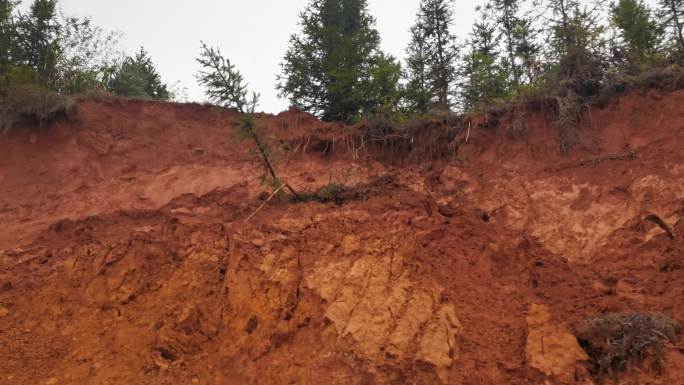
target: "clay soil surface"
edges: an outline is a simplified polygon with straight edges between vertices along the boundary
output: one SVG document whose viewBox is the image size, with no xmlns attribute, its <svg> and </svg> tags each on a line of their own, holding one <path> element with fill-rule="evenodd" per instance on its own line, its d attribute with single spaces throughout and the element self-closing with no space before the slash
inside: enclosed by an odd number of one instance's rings
<svg viewBox="0 0 684 385">
<path fill-rule="evenodd" d="M 260 181 L 261 168 L 251 143 L 234 136 L 234 112 L 201 106 L 118 100 L 84 100 L 76 121 L 60 121 L 47 127 L 20 126 L 0 139 L 0 385 L 109 384 L 456 384 L 463 385 L 600 384 L 574 334 L 586 319 L 609 312 L 655 311 L 684 322 L 684 92 L 649 91 L 624 95 L 586 113 L 572 151 L 560 154 L 556 129 L 542 111 L 516 108 L 494 125 L 487 115 L 471 119 L 469 134 L 457 136 L 442 155 L 428 159 L 426 147 L 396 148 L 373 142 L 357 145 L 362 128 L 325 123 L 296 110 L 264 118 L 264 132 L 281 176 L 300 192 L 343 186 L 339 199 L 327 202 L 274 199 L 248 221 L 270 191 Z M 667 362 L 662 372 L 642 368 L 620 375 L 617 383 L 684 384 L 684 341 L 667 346 Z"/>
</svg>

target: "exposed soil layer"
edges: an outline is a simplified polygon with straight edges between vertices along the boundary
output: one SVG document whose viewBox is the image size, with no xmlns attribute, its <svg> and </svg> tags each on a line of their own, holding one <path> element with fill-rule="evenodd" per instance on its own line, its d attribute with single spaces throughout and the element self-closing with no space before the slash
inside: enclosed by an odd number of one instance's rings
<svg viewBox="0 0 684 385">
<path fill-rule="evenodd" d="M 486 115 L 472 119 L 444 145 L 418 136 L 409 148 L 361 140 L 362 128 L 323 123 L 296 110 L 262 118 L 279 174 L 299 191 L 323 191 L 330 186 L 343 186 L 334 200 L 297 202 L 277 197 L 252 216 L 269 194 L 259 179 L 262 170 L 250 142 L 233 135 L 234 112 L 201 106 L 118 100 L 82 101 L 77 120 L 44 127 L 19 127 L 0 141 L 0 384 L 437 384 L 490 385 L 635 383 L 684 384 L 684 341 L 667 346 L 665 369 L 654 371 L 647 362 L 614 378 L 597 379 L 574 334 L 585 320 L 607 312 L 658 312 L 684 322 L 684 92 L 628 94 L 587 113 L 577 134 L 578 142 L 568 154 L 560 154 L 557 131 L 547 115 L 530 107 L 515 109 L 494 125 Z M 430 122 L 427 132 L 448 128 L 441 122 Z"/>
</svg>

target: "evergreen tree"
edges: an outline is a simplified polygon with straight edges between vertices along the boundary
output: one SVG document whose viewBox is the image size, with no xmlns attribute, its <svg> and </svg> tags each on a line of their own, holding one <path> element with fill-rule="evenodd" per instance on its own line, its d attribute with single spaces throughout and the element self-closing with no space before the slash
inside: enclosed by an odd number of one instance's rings
<svg viewBox="0 0 684 385">
<path fill-rule="evenodd" d="M 659 16 L 664 26 L 670 30 L 673 36 L 677 49 L 680 53 L 684 53 L 684 36 L 683 32 L 684 26 L 684 0 L 659 0 Z"/>
<path fill-rule="evenodd" d="M 121 96 L 150 98 L 156 100 L 169 100 L 170 94 L 165 83 L 164 84 L 151 59 L 148 52 L 142 48 L 134 57 L 127 57 L 116 71 L 109 84 L 109 90 L 116 95 Z"/>
<path fill-rule="evenodd" d="M 15 30 L 13 14 L 13 9 L 15 4 L 14 1 L 8 0 L 0 0 L 0 75 L 5 73 L 12 61 L 11 52 L 15 37 Z"/>
<path fill-rule="evenodd" d="M 497 48 L 496 33 L 496 27 L 486 18 L 487 9 L 480 10 L 481 20 L 475 23 L 468 42 L 468 49 L 462 69 L 461 98 L 464 111 L 472 111 L 487 105 L 504 96 L 506 92 L 506 72 L 502 70 L 498 62 L 499 53 Z"/>
<path fill-rule="evenodd" d="M 490 9 L 494 16 L 495 21 L 499 27 L 499 33 L 498 38 L 502 39 L 505 50 L 505 55 L 502 61 L 502 68 L 506 73 L 510 85 L 510 89 L 514 91 L 521 82 L 522 70 L 516 61 L 517 56 L 518 38 L 521 31 L 520 26 L 522 22 L 518 15 L 520 5 L 518 0 L 491 0 Z"/>
<path fill-rule="evenodd" d="M 12 55 L 14 61 L 18 64 L 26 66 L 34 71 L 38 76 L 40 81 L 49 84 L 54 80 L 58 61 L 62 50 L 60 39 L 60 25 L 57 15 L 57 0 L 35 0 L 31 6 L 29 15 L 20 15 L 15 25 L 17 37 L 16 50 Z"/>
<path fill-rule="evenodd" d="M 585 79 L 595 79 L 601 76 L 603 61 L 600 56 L 605 42 L 602 37 L 604 29 L 600 22 L 600 14 L 598 4 L 591 8 L 582 5 L 579 0 L 549 0 L 547 6 L 552 16 L 548 21 L 550 26 L 550 34 L 551 56 L 558 64 L 558 75 L 564 79 L 574 79 L 579 77 Z"/>
<path fill-rule="evenodd" d="M 372 113 L 376 112 L 380 109 L 396 109 L 401 99 L 402 95 L 399 85 L 402 71 L 400 63 L 392 56 L 381 53 L 374 58 L 368 71 L 369 79 L 363 82 L 367 87 L 365 91 L 365 97 L 362 105 L 362 109 L 367 112 Z"/>
<path fill-rule="evenodd" d="M 539 57 L 541 52 L 541 45 L 537 43 L 537 38 L 538 30 L 534 28 L 532 19 L 528 18 L 520 18 L 513 32 L 516 43 L 515 48 L 515 56 L 521 60 L 521 66 L 520 70 L 523 77 L 527 77 L 520 82 L 531 84 L 535 82 L 540 73 Z"/>
<path fill-rule="evenodd" d="M 405 90 L 406 109 L 411 113 L 417 113 L 424 114 L 428 112 L 433 102 L 433 97 L 428 80 L 428 55 L 427 44 L 423 29 L 417 26 L 411 27 L 411 41 L 407 49 L 406 69 L 403 75 L 407 82 Z"/>
<path fill-rule="evenodd" d="M 202 41 L 202 52 L 197 62 L 203 67 L 197 77 L 200 84 L 206 88 L 206 94 L 211 102 L 224 107 L 236 109 L 240 114 L 237 127 L 241 135 L 253 139 L 266 170 L 271 179 L 274 194 L 284 188 L 288 188 L 295 197 L 300 198 L 296 191 L 289 185 L 279 179 L 269 158 L 269 151 L 267 143 L 261 138 L 260 126 L 257 122 L 255 111 L 260 95 L 254 92 L 249 95 L 248 87 L 243 76 L 228 59 L 223 56 L 218 48 L 209 47 Z"/>
<path fill-rule="evenodd" d="M 199 83 L 206 88 L 206 95 L 211 103 L 224 107 L 234 109 L 243 114 L 253 114 L 259 99 L 259 94 L 253 92 L 250 96 L 243 76 L 228 59 L 223 56 L 218 48 L 209 47 L 202 41 L 202 52 L 199 58 L 196 59 L 203 69 L 197 76 Z"/>
<path fill-rule="evenodd" d="M 415 33 L 420 38 L 425 50 L 425 65 L 428 74 L 427 83 L 438 107 L 444 109 L 449 109 L 451 102 L 449 96 L 454 85 L 456 61 L 458 57 L 458 48 L 455 43 L 455 37 L 450 30 L 453 19 L 453 0 L 421 0 L 416 23 L 414 27 Z M 410 47 L 409 51 L 415 49 Z"/>
<path fill-rule="evenodd" d="M 379 46 L 380 38 L 374 27 L 375 19 L 368 13 L 366 0 L 312 0 L 300 17 L 301 33 L 293 35 L 290 40 L 290 46 L 281 64 L 282 72 L 278 78 L 277 88 L 281 97 L 287 97 L 294 106 L 321 116 L 325 120 L 345 120 L 365 110 L 373 96 L 367 93 L 378 88 L 370 83 L 376 80 L 377 65 L 384 62 Z"/>
<path fill-rule="evenodd" d="M 627 55 L 632 62 L 640 63 L 654 56 L 657 52 L 661 42 L 663 31 L 656 21 L 652 18 L 650 9 L 644 4 L 642 0 L 619 0 L 619 2 L 613 6 L 611 11 L 612 21 L 619 31 L 620 35 L 626 47 Z"/>
</svg>

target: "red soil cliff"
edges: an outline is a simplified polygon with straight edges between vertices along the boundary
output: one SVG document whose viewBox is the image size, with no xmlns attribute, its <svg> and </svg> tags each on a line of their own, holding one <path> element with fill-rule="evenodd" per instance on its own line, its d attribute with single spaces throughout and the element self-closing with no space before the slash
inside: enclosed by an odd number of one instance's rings
<svg viewBox="0 0 684 385">
<path fill-rule="evenodd" d="M 579 132 L 579 142 L 569 154 L 561 155 L 554 126 L 539 111 L 516 109 L 494 127 L 484 116 L 470 121 L 470 135 L 456 138 L 450 156 L 418 163 L 405 153 L 388 155 L 370 146 L 360 152 L 349 140 L 359 128 L 324 123 L 297 111 L 267 117 L 265 131 L 276 150 L 273 156 L 284 179 L 300 190 L 313 190 L 332 182 L 347 185 L 354 194 L 336 203 L 274 201 L 246 222 L 261 204 L 260 166 L 249 143 L 233 136 L 233 113 L 201 106 L 115 100 L 83 101 L 77 122 L 59 122 L 44 128 L 18 127 L 0 142 L 0 384 L 592 384 L 585 354 L 573 334 L 586 319 L 608 312 L 657 311 L 684 322 L 684 92 L 628 94 L 588 113 Z M 640 371 L 630 374 L 652 384 L 684 384 L 684 343 L 668 347 L 668 364 L 662 373 Z"/>
</svg>

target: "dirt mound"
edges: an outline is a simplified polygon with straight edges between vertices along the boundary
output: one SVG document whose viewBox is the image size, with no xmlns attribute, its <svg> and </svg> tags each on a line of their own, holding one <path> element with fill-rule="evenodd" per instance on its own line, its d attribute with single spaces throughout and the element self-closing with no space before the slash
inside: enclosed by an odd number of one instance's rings
<svg viewBox="0 0 684 385">
<path fill-rule="evenodd" d="M 252 217 L 261 204 L 260 164 L 251 147 L 232 135 L 235 113 L 203 106 L 115 100 L 83 101 L 77 122 L 59 122 L 47 128 L 19 127 L 0 141 L 0 353 L 0 384 L 469 384 L 598 384 L 589 359 L 574 335 L 586 320 L 606 313 L 659 312 L 684 322 L 684 135 L 684 92 L 660 93 L 630 94 L 591 111 L 578 133 L 580 146 L 561 156 L 556 131 L 541 111 L 516 109 L 493 125 L 484 117 L 471 120 L 467 136 L 451 136 L 439 161 L 419 162 L 414 154 L 397 163 L 406 147 L 378 150 L 351 144 L 357 128 L 324 123 L 296 110 L 263 118 L 277 168 L 285 179 L 301 191 L 319 191 L 329 185 L 343 186 L 338 200 L 297 202 L 276 199 Z M 667 363 L 662 371 L 650 370 L 647 362 L 624 375 L 657 384 L 682 383 L 682 339 L 667 347 Z"/>
</svg>

